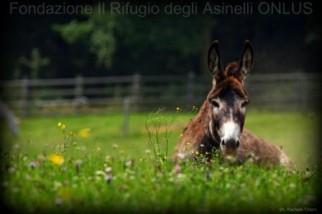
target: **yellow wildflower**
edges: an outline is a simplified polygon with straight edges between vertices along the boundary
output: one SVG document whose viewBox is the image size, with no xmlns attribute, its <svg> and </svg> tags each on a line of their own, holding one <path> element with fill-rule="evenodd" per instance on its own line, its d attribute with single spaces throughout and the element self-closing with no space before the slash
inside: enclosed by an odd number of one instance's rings
<svg viewBox="0 0 322 214">
<path fill-rule="evenodd" d="M 90 129 L 88 128 L 83 128 L 85 129 L 81 129 L 78 134 L 79 134 L 80 137 L 84 138 L 88 138 L 90 134 Z"/>
<path fill-rule="evenodd" d="M 64 157 L 58 154 L 52 154 L 48 157 L 48 161 L 49 160 L 53 163 L 57 165 L 62 165 L 64 162 Z"/>
<path fill-rule="evenodd" d="M 63 122 L 58 122 L 57 125 L 60 129 L 65 129 L 66 128 L 66 124 L 62 123 Z"/>
</svg>

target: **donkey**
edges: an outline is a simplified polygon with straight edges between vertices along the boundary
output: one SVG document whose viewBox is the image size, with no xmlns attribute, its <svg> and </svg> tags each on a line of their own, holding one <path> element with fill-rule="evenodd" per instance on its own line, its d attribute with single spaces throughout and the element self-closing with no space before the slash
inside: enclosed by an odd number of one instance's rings
<svg viewBox="0 0 322 214">
<path fill-rule="evenodd" d="M 212 87 L 201 107 L 198 113 L 185 128 L 177 145 L 175 152 L 174 159 L 176 162 L 184 159 L 196 157 L 199 153 L 203 155 L 210 161 L 214 150 L 219 150 L 220 157 L 224 160 L 228 160 L 239 163 L 243 163 L 249 159 L 256 163 L 267 165 L 281 165 L 291 169 L 292 163 L 286 154 L 278 147 L 256 136 L 244 127 L 246 108 L 249 102 L 249 98 L 244 84 L 246 77 L 253 67 L 253 50 L 249 41 L 245 41 L 244 48 L 239 62 L 231 62 L 222 70 L 218 45 L 218 41 L 214 41 L 211 45 L 208 52 L 208 67 L 212 75 Z"/>
</svg>

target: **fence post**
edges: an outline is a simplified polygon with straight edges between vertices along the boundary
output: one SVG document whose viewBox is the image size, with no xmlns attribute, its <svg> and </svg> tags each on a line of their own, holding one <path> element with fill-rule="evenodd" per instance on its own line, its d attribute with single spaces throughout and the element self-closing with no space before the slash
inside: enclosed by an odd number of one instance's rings
<svg viewBox="0 0 322 214">
<path fill-rule="evenodd" d="M 123 133 L 124 136 L 128 136 L 129 130 L 129 122 L 130 106 L 130 101 L 131 101 L 129 97 L 125 97 L 123 100 L 123 112 L 124 116 L 123 121 L 123 125 L 122 129 Z"/>
<path fill-rule="evenodd" d="M 75 85 L 74 98 L 74 102 L 76 110 L 77 111 L 78 111 L 82 103 L 82 98 L 84 89 L 83 86 L 84 86 L 83 81 L 84 83 L 82 75 L 77 75 L 75 78 Z"/>
<path fill-rule="evenodd" d="M 191 107 L 192 103 L 193 105 L 194 97 L 194 87 L 195 75 L 191 70 L 188 74 L 187 87 L 187 108 Z"/>
<path fill-rule="evenodd" d="M 29 113 L 29 101 L 28 103 L 29 95 L 29 80 L 26 76 L 26 78 L 22 79 L 21 84 L 21 113 L 23 116 L 27 116 Z"/>
<path fill-rule="evenodd" d="M 137 106 L 138 106 L 140 95 L 140 90 L 141 78 L 140 74 L 136 73 L 133 75 L 132 86 L 132 95 L 131 99 L 132 103 L 133 103 Z"/>
<path fill-rule="evenodd" d="M 75 97 L 76 99 L 82 97 L 83 93 L 83 77 L 81 75 L 77 75 L 75 79 Z"/>
</svg>

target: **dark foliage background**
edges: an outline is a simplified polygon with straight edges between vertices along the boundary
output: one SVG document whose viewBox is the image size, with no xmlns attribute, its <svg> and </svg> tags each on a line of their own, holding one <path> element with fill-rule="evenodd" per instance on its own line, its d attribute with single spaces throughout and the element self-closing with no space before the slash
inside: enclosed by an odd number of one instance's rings
<svg viewBox="0 0 322 214">
<path fill-rule="evenodd" d="M 219 39 L 224 62 L 238 58 L 245 38 L 251 40 L 254 46 L 256 61 L 256 72 L 318 72 L 317 58 L 322 54 L 319 48 L 321 44 L 321 33 L 318 21 L 318 5 L 313 3 L 313 15 L 261 15 L 257 13 L 252 15 L 221 15 L 205 16 L 199 15 L 188 17 L 164 15 L 150 16 L 143 18 L 133 15 L 114 15 L 108 12 L 101 15 L 95 13 L 88 15 L 65 15 L 31 16 L 13 14 L 9 16 L 3 31 L 4 50 L 1 57 L 4 67 L 4 79 L 11 79 L 27 77 L 42 78 L 73 77 L 78 74 L 85 76 L 96 76 L 125 75 L 134 73 L 149 74 L 181 74 L 191 71 L 200 74 L 206 74 L 206 53 L 210 43 L 214 39 Z M 91 7 L 95 8 L 97 3 L 90 2 Z M 105 6 L 109 7 L 109 2 L 105 2 Z M 203 3 L 198 2 L 200 8 Z"/>
</svg>

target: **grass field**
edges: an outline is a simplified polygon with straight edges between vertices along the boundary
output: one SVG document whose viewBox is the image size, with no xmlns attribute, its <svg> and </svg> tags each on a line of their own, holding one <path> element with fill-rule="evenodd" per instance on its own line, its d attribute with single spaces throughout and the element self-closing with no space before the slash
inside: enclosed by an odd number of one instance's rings
<svg viewBox="0 0 322 214">
<path fill-rule="evenodd" d="M 316 155 L 317 115 L 292 112 L 264 112 L 250 111 L 246 120 L 246 128 L 250 129 L 259 136 L 283 147 L 299 169 L 290 172 L 278 167 L 269 169 L 248 163 L 241 166 L 230 166 L 226 164 L 218 164 L 218 157 L 209 165 L 198 163 L 190 163 L 182 166 L 181 170 L 174 169 L 170 159 L 175 145 L 182 130 L 193 114 L 181 112 L 171 113 L 138 113 L 130 116 L 129 133 L 125 136 L 123 132 L 123 116 L 119 114 L 111 115 L 96 115 L 24 118 L 21 122 L 21 135 L 16 139 L 8 136 L 3 149 L 2 185 L 5 202 L 14 209 L 38 213 L 42 211 L 63 212 L 75 211 L 82 213 L 106 210 L 127 211 L 179 212 L 185 209 L 190 212 L 210 212 L 214 209 L 227 210 L 231 212 L 243 210 L 261 211 L 264 207 L 268 211 L 278 211 L 296 208 L 312 208 L 311 202 L 315 199 L 317 175 L 314 169 Z"/>
</svg>

